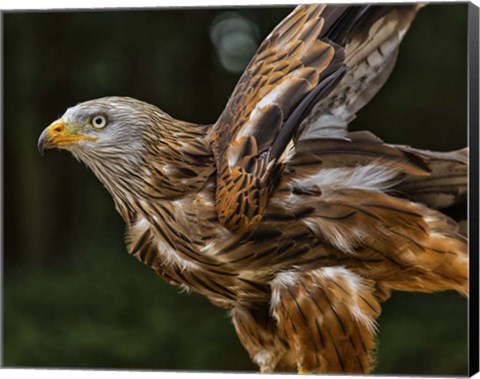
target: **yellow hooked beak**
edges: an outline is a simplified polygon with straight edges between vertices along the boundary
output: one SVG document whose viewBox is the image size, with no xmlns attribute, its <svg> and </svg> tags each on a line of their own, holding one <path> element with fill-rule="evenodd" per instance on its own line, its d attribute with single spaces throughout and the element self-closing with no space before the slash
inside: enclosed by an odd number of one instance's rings
<svg viewBox="0 0 480 379">
<path fill-rule="evenodd" d="M 64 120 L 61 118 L 54 122 L 43 131 L 40 136 L 38 142 L 38 149 L 41 155 L 45 149 L 60 148 L 77 143 L 81 140 L 86 140 L 95 141 L 98 139 L 93 137 L 71 132 L 67 129 Z"/>
</svg>

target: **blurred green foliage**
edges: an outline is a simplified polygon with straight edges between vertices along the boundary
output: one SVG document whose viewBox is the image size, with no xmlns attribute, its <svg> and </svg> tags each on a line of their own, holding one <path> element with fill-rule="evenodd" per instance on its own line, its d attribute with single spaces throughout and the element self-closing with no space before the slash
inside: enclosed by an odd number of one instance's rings
<svg viewBox="0 0 480 379">
<path fill-rule="evenodd" d="M 256 369 L 239 343 L 227 314 L 196 294 L 182 294 L 157 278 L 154 273 L 127 254 L 123 242 L 123 226 L 110 198 L 96 178 L 67 154 L 54 152 L 41 159 L 36 150 L 36 142 L 40 132 L 69 106 L 81 101 L 108 95 L 128 95 L 156 104 L 174 117 L 197 122 L 214 122 L 223 108 L 238 78 L 221 67 L 209 35 L 213 22 L 228 9 L 171 9 L 165 10 L 74 12 L 5 13 L 4 20 L 4 334 L 3 362 L 5 366 L 44 367 L 73 367 L 251 371 Z M 397 66 L 384 88 L 359 115 L 351 129 L 368 129 L 387 141 L 440 150 L 465 147 L 467 139 L 467 4 L 430 5 L 421 11 L 402 44 Z M 462 375 L 467 374 L 467 302 L 454 293 L 427 295 L 395 293 L 385 305 L 379 323 L 378 373 Z M 289 8 L 241 9 L 234 10 L 256 25 L 261 36 L 265 36 L 289 12 Z"/>
</svg>

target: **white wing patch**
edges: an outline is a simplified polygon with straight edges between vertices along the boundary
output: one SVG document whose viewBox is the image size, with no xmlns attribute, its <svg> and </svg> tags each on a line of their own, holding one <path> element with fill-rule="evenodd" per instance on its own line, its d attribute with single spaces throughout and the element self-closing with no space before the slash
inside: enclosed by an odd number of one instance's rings
<svg viewBox="0 0 480 379">
<path fill-rule="evenodd" d="M 323 190 L 330 188 L 353 188 L 375 190 L 384 190 L 398 183 L 394 179 L 398 176 L 398 172 L 394 170 L 384 166 L 379 163 L 374 163 L 362 166 L 322 169 L 312 175 L 302 179 L 293 180 L 294 184 L 300 186 L 317 186 Z"/>
</svg>

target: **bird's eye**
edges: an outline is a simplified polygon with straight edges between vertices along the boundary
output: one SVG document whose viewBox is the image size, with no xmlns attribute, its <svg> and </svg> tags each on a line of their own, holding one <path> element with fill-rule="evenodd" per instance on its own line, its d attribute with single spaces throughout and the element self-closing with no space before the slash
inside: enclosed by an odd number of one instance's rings
<svg viewBox="0 0 480 379">
<path fill-rule="evenodd" d="M 93 117 L 90 122 L 92 126 L 96 129 L 102 129 L 106 126 L 107 122 L 107 118 L 101 115 L 97 115 Z"/>
</svg>

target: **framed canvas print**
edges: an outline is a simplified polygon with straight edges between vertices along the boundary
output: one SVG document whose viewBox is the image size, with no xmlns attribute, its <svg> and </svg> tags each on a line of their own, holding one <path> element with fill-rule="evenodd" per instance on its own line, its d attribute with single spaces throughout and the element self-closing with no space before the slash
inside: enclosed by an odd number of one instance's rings
<svg viewBox="0 0 480 379">
<path fill-rule="evenodd" d="M 110 9 L 5 10 L 2 14 L 3 54 L 3 265 L 3 367 L 152 370 L 156 371 L 467 376 L 478 370 L 478 8 L 470 3 L 315 4 L 285 6 L 177 7 Z"/>
</svg>

